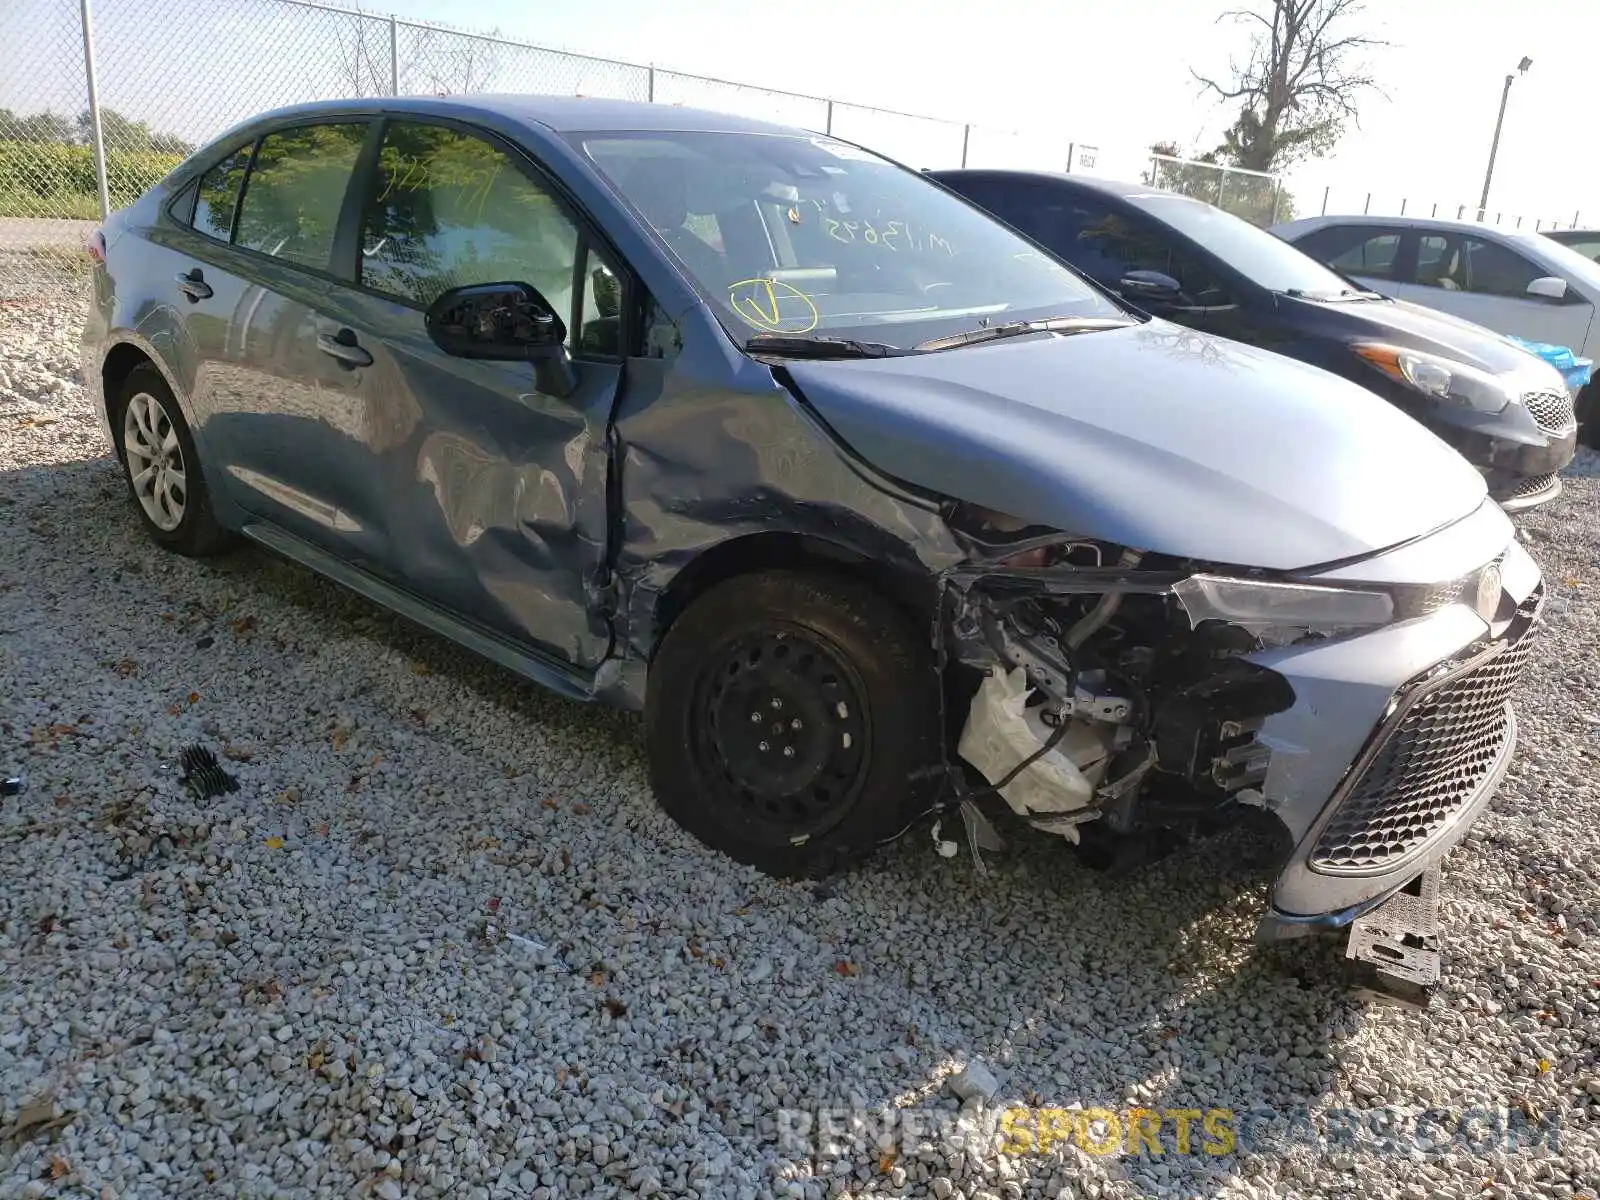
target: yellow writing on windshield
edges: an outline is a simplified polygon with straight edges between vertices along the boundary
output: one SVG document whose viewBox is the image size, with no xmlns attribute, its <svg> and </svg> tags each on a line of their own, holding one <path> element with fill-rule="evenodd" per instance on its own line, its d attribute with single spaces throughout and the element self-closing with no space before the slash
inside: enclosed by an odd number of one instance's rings
<svg viewBox="0 0 1600 1200">
<path fill-rule="evenodd" d="M 821 318 L 814 303 L 808 295 L 788 283 L 763 277 L 735 282 L 729 286 L 729 305 L 738 316 L 753 327 L 764 332 L 803 334 L 815 329 Z"/>
<path fill-rule="evenodd" d="M 917 228 L 909 222 L 898 220 L 847 220 L 822 214 L 823 231 L 828 237 L 845 244 L 859 243 L 897 252 L 901 250 L 939 252 L 953 257 L 955 251 L 951 244 L 942 236 Z"/>
</svg>

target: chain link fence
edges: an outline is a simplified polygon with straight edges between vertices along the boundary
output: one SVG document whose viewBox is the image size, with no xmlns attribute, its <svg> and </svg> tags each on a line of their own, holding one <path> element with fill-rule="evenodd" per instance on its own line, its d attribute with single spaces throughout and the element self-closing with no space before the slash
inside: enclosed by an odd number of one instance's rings
<svg viewBox="0 0 1600 1200">
<path fill-rule="evenodd" d="M 65 277 L 80 278 L 88 268 L 81 246 L 105 210 L 129 204 L 196 148 L 252 114 L 295 102 L 345 97 L 512 92 L 601 97 L 714 109 L 833 134 L 872 147 L 913 167 L 1010 166 L 1062 170 L 1094 162 L 1093 150 L 1052 134 L 1005 131 L 548 49 L 511 39 L 305 0 L 185 0 L 156 14 L 141 0 L 0 0 L 0 299 L 35 294 Z"/>
<path fill-rule="evenodd" d="M 1262 226 L 1318 211 L 1395 212 L 1395 202 L 1343 188 L 1291 196 L 1277 176 L 1164 156 L 1114 155 L 1049 129 L 1002 130 L 554 50 L 511 39 L 306 0 L 184 0 L 152 10 L 147 0 L 0 0 L 0 298 L 34 295 L 64 278 L 79 280 L 88 272 L 82 243 L 104 211 L 129 204 L 195 148 L 252 114 L 290 103 L 346 97 L 511 92 L 591 96 L 714 109 L 828 133 L 871 147 L 918 169 L 963 166 L 1078 171 L 1133 177 L 1144 169 L 1146 183 L 1206 199 Z M 1493 213 L 1484 219 L 1546 229 L 1578 222 Z M 1431 206 L 1436 216 L 1475 215 L 1466 206 Z"/>
<path fill-rule="evenodd" d="M 1203 200 L 1262 227 L 1291 219 L 1295 215 L 1292 197 L 1285 192 L 1282 179 L 1278 175 L 1200 161 L 1155 154 L 1151 158 L 1144 182 L 1163 190 L 1171 191 Z"/>
<path fill-rule="evenodd" d="M 1302 210 L 1297 216 L 1358 213 L 1376 216 L 1406 216 L 1429 219 L 1472 221 L 1530 232 L 1581 227 L 1582 210 L 1569 213 L 1520 214 L 1492 206 L 1480 209 L 1476 202 L 1442 201 L 1426 197 L 1409 196 L 1387 189 L 1373 190 L 1337 183 L 1301 189 Z"/>
</svg>

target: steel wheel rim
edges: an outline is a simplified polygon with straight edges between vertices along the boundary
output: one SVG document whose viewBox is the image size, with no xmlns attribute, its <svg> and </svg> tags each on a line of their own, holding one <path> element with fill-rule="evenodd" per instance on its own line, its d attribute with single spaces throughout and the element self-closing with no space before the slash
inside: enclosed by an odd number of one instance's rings
<svg viewBox="0 0 1600 1200">
<path fill-rule="evenodd" d="M 128 475 L 133 491 L 147 517 L 161 530 L 168 532 L 178 529 L 185 515 L 187 499 L 186 463 L 174 423 L 159 399 L 149 393 L 142 392 L 133 396 L 126 406 L 123 424 L 123 445 Z"/>
<path fill-rule="evenodd" d="M 773 629 L 734 638 L 708 655 L 690 701 L 691 749 L 711 802 L 755 840 L 774 845 L 794 844 L 832 828 L 851 809 L 864 785 L 872 757 L 872 729 L 862 681 L 838 649 L 807 631 Z"/>
</svg>

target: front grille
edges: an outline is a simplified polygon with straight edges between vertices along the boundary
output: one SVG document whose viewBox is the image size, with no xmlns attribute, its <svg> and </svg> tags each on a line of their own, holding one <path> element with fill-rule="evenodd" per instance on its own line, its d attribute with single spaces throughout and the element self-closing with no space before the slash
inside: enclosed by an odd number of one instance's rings
<svg viewBox="0 0 1600 1200">
<path fill-rule="evenodd" d="M 1575 424 L 1574 401 L 1569 392 L 1536 391 L 1525 393 L 1521 400 L 1541 430 L 1548 432 L 1565 432 Z"/>
<path fill-rule="evenodd" d="M 1505 501 L 1510 502 L 1540 494 L 1549 489 L 1556 483 L 1558 475 L 1555 471 L 1545 474 L 1528 477 L 1517 484 Z"/>
<path fill-rule="evenodd" d="M 1331 874 L 1378 875 L 1394 869 L 1423 849 L 1478 792 L 1507 748 L 1513 730 L 1508 701 L 1533 647 L 1532 622 L 1538 594 L 1517 614 L 1522 636 L 1501 643 L 1502 649 L 1482 652 L 1464 666 L 1449 667 L 1417 682 L 1368 751 L 1307 860 L 1312 869 Z"/>
</svg>

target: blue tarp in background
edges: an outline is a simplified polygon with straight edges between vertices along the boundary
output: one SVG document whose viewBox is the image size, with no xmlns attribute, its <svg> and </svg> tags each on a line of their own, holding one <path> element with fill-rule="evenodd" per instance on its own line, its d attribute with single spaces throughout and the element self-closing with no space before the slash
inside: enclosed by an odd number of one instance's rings
<svg viewBox="0 0 1600 1200">
<path fill-rule="evenodd" d="M 1566 379 L 1569 391 L 1575 394 L 1590 381 L 1594 360 L 1578 357 L 1568 348 L 1547 343 L 1537 342 L 1506 334 L 1508 340 L 1548 362 L 1561 372 Z"/>
</svg>

